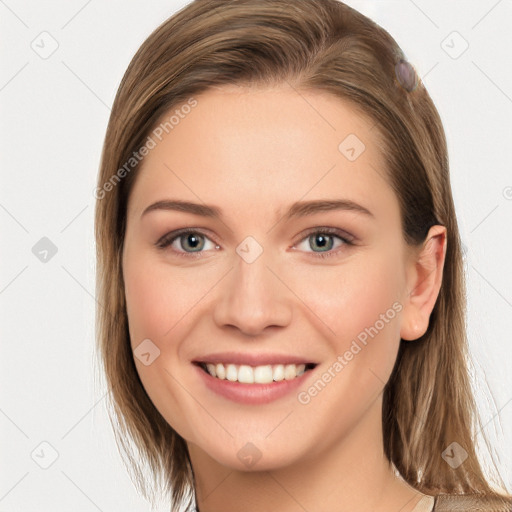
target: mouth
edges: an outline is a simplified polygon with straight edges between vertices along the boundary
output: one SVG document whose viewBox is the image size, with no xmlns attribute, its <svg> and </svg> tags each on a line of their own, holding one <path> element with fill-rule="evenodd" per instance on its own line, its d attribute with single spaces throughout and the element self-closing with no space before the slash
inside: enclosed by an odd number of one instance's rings
<svg viewBox="0 0 512 512">
<path fill-rule="evenodd" d="M 243 364 L 221 363 L 212 363 L 208 362 L 194 361 L 193 363 L 200 368 L 211 377 L 218 380 L 222 380 L 244 384 L 269 384 L 275 382 L 295 380 L 316 367 L 317 363 L 287 364 L 271 364 L 252 366 Z"/>
</svg>

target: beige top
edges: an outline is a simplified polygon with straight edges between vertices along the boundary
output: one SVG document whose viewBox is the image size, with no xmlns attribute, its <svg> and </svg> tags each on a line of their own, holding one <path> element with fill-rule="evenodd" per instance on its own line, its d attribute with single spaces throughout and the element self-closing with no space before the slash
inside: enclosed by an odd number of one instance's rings
<svg viewBox="0 0 512 512">
<path fill-rule="evenodd" d="M 431 512 L 433 509 L 435 500 L 433 496 L 431 496 L 425 495 L 417 504 L 413 510 L 410 512 Z"/>
<path fill-rule="evenodd" d="M 434 512 L 512 512 L 512 496 L 503 498 L 496 496 L 489 496 L 474 494 L 458 495 L 440 494 L 436 496 L 434 506 L 435 504 Z"/>
</svg>

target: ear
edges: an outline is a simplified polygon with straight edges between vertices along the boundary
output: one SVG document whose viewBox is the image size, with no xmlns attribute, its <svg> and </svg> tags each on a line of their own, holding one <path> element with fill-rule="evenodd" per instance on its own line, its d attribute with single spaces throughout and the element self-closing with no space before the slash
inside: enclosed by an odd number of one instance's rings
<svg viewBox="0 0 512 512">
<path fill-rule="evenodd" d="M 435 225 L 430 228 L 425 241 L 419 251 L 414 251 L 407 270 L 407 292 L 403 303 L 404 305 L 400 335 L 403 340 L 415 340 L 424 335 L 428 328 L 430 316 L 438 296 L 441 285 L 447 245 L 445 226 Z"/>
</svg>

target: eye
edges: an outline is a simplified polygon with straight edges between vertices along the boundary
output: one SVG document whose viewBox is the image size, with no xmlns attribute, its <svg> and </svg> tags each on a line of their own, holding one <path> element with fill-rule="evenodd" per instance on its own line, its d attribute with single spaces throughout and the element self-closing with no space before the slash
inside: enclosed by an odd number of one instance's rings
<svg viewBox="0 0 512 512">
<path fill-rule="evenodd" d="M 155 245 L 162 250 L 170 247 L 174 253 L 180 256 L 187 257 L 201 257 L 204 252 L 209 249 L 219 249 L 218 245 L 210 240 L 207 235 L 198 230 L 194 230 L 189 228 L 185 228 L 167 234 L 160 238 Z M 338 254 L 343 248 L 343 246 L 353 246 L 354 237 L 339 229 L 326 227 L 318 228 L 312 228 L 300 242 L 302 244 L 309 244 L 312 248 L 316 247 L 320 249 L 319 251 L 313 250 L 314 256 L 324 258 Z M 338 239 L 341 242 L 338 246 L 342 248 L 332 251 L 334 243 L 334 239 Z M 208 248 L 208 242 L 211 244 Z"/>
<path fill-rule="evenodd" d="M 172 232 L 165 235 L 155 244 L 159 249 L 164 249 L 171 247 L 174 252 L 181 256 L 190 257 L 197 257 L 208 248 L 204 246 L 209 242 L 214 246 L 209 248 L 215 248 L 218 246 L 213 242 L 204 234 L 199 231 L 188 229 L 184 229 Z M 197 252 L 197 256 L 193 254 Z"/>
<path fill-rule="evenodd" d="M 301 243 L 305 243 L 310 245 L 310 247 L 317 247 L 321 250 L 318 252 L 313 249 L 314 256 L 323 258 L 332 256 L 339 253 L 340 249 L 332 251 L 335 237 L 342 242 L 338 245 L 342 247 L 345 246 L 352 246 L 354 245 L 352 236 L 345 232 L 336 228 L 326 228 L 315 228 L 306 235 L 306 237 L 301 240 Z"/>
</svg>

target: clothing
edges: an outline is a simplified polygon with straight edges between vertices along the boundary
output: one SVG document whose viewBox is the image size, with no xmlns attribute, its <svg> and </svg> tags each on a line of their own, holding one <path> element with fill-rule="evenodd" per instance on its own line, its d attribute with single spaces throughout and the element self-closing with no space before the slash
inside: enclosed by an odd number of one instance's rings
<svg viewBox="0 0 512 512">
<path fill-rule="evenodd" d="M 508 512 L 512 511 L 512 500 L 507 501 L 494 498 L 485 498 L 472 495 L 456 496 L 458 495 L 438 495 L 437 497 L 425 495 L 411 512 L 456 512 L 460 511 L 468 512 L 472 511 L 479 512 Z"/>
<path fill-rule="evenodd" d="M 415 508 L 410 512 L 512 512 L 512 498 L 508 499 L 504 499 L 489 497 L 484 497 L 476 495 L 445 495 L 441 494 L 434 497 L 425 495 L 417 504 Z M 199 512 L 197 507 L 194 512 Z"/>
<path fill-rule="evenodd" d="M 433 512 L 512 512 L 512 499 L 504 499 L 492 497 L 486 497 L 479 495 L 453 495 L 439 494 L 434 499 Z"/>
<path fill-rule="evenodd" d="M 433 496 L 429 496 L 425 495 L 417 504 L 413 510 L 410 512 L 432 512 L 434 509 L 435 501 L 435 497 Z"/>
</svg>

